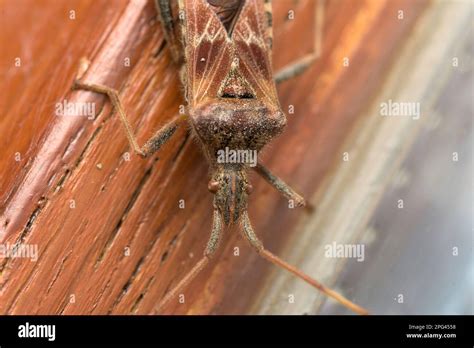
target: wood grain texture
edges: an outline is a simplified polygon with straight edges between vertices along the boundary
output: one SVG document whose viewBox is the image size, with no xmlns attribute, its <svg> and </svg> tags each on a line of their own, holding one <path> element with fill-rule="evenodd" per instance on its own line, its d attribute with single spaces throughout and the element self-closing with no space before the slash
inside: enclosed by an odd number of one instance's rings
<svg viewBox="0 0 474 348">
<path fill-rule="evenodd" d="M 23 0 L 2 2 L 0 42 L 6 53 L 1 56 L 2 81 L 0 100 L 0 177 L 0 239 L 2 243 L 39 245 L 39 260 L 0 259 L 0 314 L 148 314 L 169 288 L 189 270 L 203 250 L 211 227 L 212 197 L 207 190 L 207 166 L 194 140 L 187 138 L 184 128 L 152 158 L 145 160 L 133 155 L 128 162 L 123 155 L 130 149 L 118 119 L 105 98 L 89 92 L 71 92 L 70 88 L 80 57 L 87 56 L 93 63 L 84 79 L 111 86 L 119 90 L 125 108 L 141 143 L 176 113 L 182 101 L 177 71 L 164 44 L 153 4 L 146 1 L 86 1 L 68 2 Z M 397 49 L 426 5 L 425 1 L 392 0 L 334 1 L 327 3 L 322 57 L 307 73 L 278 87 L 282 108 L 296 107 L 286 131 L 261 155 L 265 164 L 307 197 L 313 196 L 334 164 L 334 159 L 352 126 L 381 83 Z M 255 295 L 264 283 L 269 266 L 247 247 L 235 230 L 230 230 L 216 259 L 186 290 L 186 303 L 170 305 L 166 313 L 190 314 L 223 313 L 247 313 Z M 277 252 L 295 231 L 294 225 L 306 212 L 288 209 L 287 202 L 256 176 L 251 175 L 256 190 L 250 199 L 249 210 L 255 229 L 270 250 Z M 274 64 L 277 68 L 307 52 L 311 45 L 311 1 L 276 1 L 274 8 L 275 37 Z M 55 102 L 70 101 L 94 102 L 99 115 L 96 120 L 54 116 Z M 406 9 L 403 23 L 396 19 L 396 11 L 401 8 Z M 284 20 L 290 8 L 296 10 L 296 20 Z M 342 64 L 344 56 L 359 69 L 349 69 Z M 15 57 L 21 57 L 21 67 L 14 67 Z M 69 19 L 71 9 L 76 10 L 76 19 Z M 185 200 L 185 209 L 179 209 L 179 200 Z M 233 253 L 236 245 L 241 251 L 237 258 Z M 125 58 L 130 58 L 130 67 L 123 64 Z M 21 161 L 15 161 L 15 153 L 20 153 Z"/>
<path fill-rule="evenodd" d="M 473 101 L 468 95 L 473 93 L 472 55 L 473 33 L 465 30 L 474 17 L 468 2 L 456 2 L 434 1 L 422 14 L 397 52 L 393 62 L 384 74 L 384 81 L 345 138 L 340 151 L 334 154 L 335 164 L 310 200 L 317 203 L 317 211 L 299 220 L 296 229 L 279 252 L 282 257 L 296 264 L 375 314 L 402 314 L 467 313 L 470 307 L 465 294 L 471 284 L 465 276 L 472 265 L 468 260 L 471 254 L 466 252 L 463 260 L 451 253 L 451 244 L 462 245 L 466 250 L 470 249 L 471 215 L 465 211 L 470 207 L 466 200 L 470 193 L 466 179 L 472 175 L 472 161 L 467 154 L 472 143 L 472 119 Z M 265 288 L 254 299 L 251 313 L 277 314 L 299 314 L 303 313 L 340 314 L 348 313 L 347 309 L 317 293 L 309 286 L 302 286 L 290 275 L 274 269 L 266 282 Z M 390 100 L 417 102 L 421 108 L 418 116 L 387 117 L 381 115 L 381 104 Z M 362 255 L 343 258 L 327 256 L 328 247 L 334 244 L 364 247 Z M 460 290 L 450 304 L 442 301 L 453 287 Z M 462 154 L 463 160 L 453 165 L 452 151 Z M 396 301 L 395 294 L 404 294 L 404 304 Z M 290 293 L 294 300 L 291 304 L 287 299 Z M 399 199 L 403 200 L 404 207 L 400 210 Z M 453 66 L 453 57 L 460 63 Z M 431 272 L 434 267 L 443 271 Z M 341 152 L 347 153 L 346 161 Z"/>
</svg>

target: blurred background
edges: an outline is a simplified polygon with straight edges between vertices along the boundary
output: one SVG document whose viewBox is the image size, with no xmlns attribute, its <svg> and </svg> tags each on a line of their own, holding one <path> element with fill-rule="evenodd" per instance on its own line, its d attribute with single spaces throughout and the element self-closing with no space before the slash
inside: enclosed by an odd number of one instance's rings
<svg viewBox="0 0 474 348">
<path fill-rule="evenodd" d="M 357 303 L 365 304 L 373 313 L 394 314 L 472 314 L 474 290 L 473 217 L 473 129 L 474 91 L 473 68 L 474 59 L 473 2 L 437 0 L 428 2 L 411 30 L 403 35 L 403 44 L 391 52 L 393 60 L 384 74 L 383 81 L 364 109 L 340 149 L 336 163 L 315 195 L 313 202 L 317 201 L 317 212 L 299 223 L 297 235 L 285 248 L 285 257 L 298 263 L 308 270 L 316 270 L 328 279 L 335 279 L 334 286 Z M 274 277 L 253 309 L 258 313 L 299 313 L 344 314 L 346 310 L 294 282 L 290 276 L 274 270 Z M 362 262 L 353 257 L 331 258 L 325 251 L 334 244 L 364 247 L 365 257 Z M 401 23 L 415 8 L 402 5 L 382 17 L 388 21 L 396 15 Z M 292 294 L 299 300 L 293 305 L 281 304 L 283 293 Z M 405 112 L 395 108 L 406 102 L 414 108 Z M 384 112 L 391 102 L 393 112 L 390 116 Z M 340 99 L 341 106 L 351 109 L 351 105 Z M 413 1 L 410 6 L 422 5 L 422 1 Z M 308 307 L 307 303 L 312 301 L 315 307 Z M 375 35 L 366 39 L 375 40 Z"/>
</svg>

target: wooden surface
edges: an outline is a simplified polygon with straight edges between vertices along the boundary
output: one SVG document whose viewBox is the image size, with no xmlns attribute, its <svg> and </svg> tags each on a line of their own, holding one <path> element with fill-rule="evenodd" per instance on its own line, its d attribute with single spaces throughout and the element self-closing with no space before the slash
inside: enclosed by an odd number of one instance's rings
<svg viewBox="0 0 474 348">
<path fill-rule="evenodd" d="M 435 1 L 426 9 L 400 47 L 390 67 L 384 74 L 384 81 L 356 121 L 340 149 L 349 155 L 345 162 L 341 152 L 335 153 L 335 163 L 311 199 L 318 207 L 317 211 L 299 220 L 294 232 L 280 251 L 280 255 L 310 272 L 317 272 L 319 279 L 377 314 L 473 314 L 473 284 L 468 275 L 474 266 L 472 235 L 473 217 L 471 211 L 472 196 L 473 146 L 474 76 L 473 72 L 474 32 L 465 30 L 474 20 L 471 2 L 457 2 Z M 289 275 L 274 269 L 253 304 L 251 313 L 280 314 L 320 313 L 325 314 L 345 314 L 347 310 L 313 291 L 309 286 L 302 286 Z M 405 116 L 381 117 L 380 104 L 389 100 L 419 102 L 420 117 Z M 364 246 L 363 259 L 326 257 L 326 247 L 334 243 Z M 458 161 L 453 161 L 453 152 L 458 154 Z M 404 296 L 403 303 L 398 300 L 399 294 Z M 405 206 L 398 207 L 401 198 Z M 287 301 L 290 293 L 294 301 Z"/>
<path fill-rule="evenodd" d="M 207 190 L 207 166 L 194 141 L 185 137 L 183 129 L 153 158 L 144 160 L 132 155 L 129 162 L 123 156 L 130 150 L 118 120 L 105 98 L 91 93 L 69 91 L 80 57 L 87 56 L 93 63 L 85 79 L 117 88 L 141 143 L 177 112 L 182 101 L 177 72 L 163 43 L 153 4 L 145 1 L 25 1 L 2 3 L 0 44 L 4 53 L 1 57 L 0 134 L 0 239 L 2 243 L 38 245 L 40 258 L 35 262 L 25 259 L 0 259 L 0 314 L 99 314 L 150 313 L 165 291 L 189 270 L 203 250 L 210 232 L 212 197 Z M 330 0 L 326 6 L 322 56 L 313 68 L 302 76 L 279 86 L 282 108 L 296 107 L 286 131 L 261 155 L 265 164 L 318 206 L 322 185 L 341 155 L 341 148 L 355 123 L 381 85 L 399 49 L 426 7 L 426 1 L 342 1 Z M 230 230 L 217 258 L 187 289 L 185 304 L 173 304 L 165 312 L 199 314 L 249 313 L 261 290 L 268 286 L 266 275 L 272 268 L 255 255 L 235 231 Z M 259 178 L 252 174 L 255 190 L 249 202 L 250 215 L 256 230 L 269 249 L 277 253 L 296 232 L 297 222 L 307 215 L 303 210 L 289 210 L 286 201 Z M 274 63 L 277 68 L 307 52 L 311 44 L 311 2 L 275 1 L 274 12 L 275 38 Z M 65 99 L 69 101 L 93 101 L 101 112 L 95 120 L 54 116 L 54 106 Z M 295 21 L 284 20 L 289 8 L 296 11 Z M 404 9 L 404 20 L 397 19 L 398 9 Z M 14 67 L 15 57 L 21 57 L 21 67 Z M 308 269 L 308 273 L 318 278 L 318 269 Z M 350 67 L 343 66 L 343 57 L 349 57 Z M 69 18 L 71 8 L 77 12 L 74 21 Z M 131 67 L 123 66 L 124 58 L 130 58 Z M 179 209 L 179 200 L 185 200 L 185 209 Z M 21 155 L 21 161 L 15 161 L 15 152 Z M 234 256 L 234 247 L 239 247 L 239 256 Z"/>
</svg>

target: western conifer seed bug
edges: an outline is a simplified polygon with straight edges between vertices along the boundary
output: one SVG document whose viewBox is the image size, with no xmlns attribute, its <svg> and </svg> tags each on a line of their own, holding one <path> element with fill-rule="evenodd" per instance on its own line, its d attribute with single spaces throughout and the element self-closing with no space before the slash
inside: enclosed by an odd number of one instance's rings
<svg viewBox="0 0 474 348">
<path fill-rule="evenodd" d="M 156 152 L 173 135 L 180 124 L 187 119 L 193 134 L 198 140 L 209 163 L 211 172 L 208 188 L 214 195 L 214 210 L 211 234 L 203 256 L 185 277 L 166 294 L 156 308 L 157 313 L 172 299 L 176 297 L 206 266 L 221 242 L 223 228 L 235 224 L 239 224 L 244 237 L 263 258 L 287 270 L 356 313 L 367 314 L 366 310 L 320 283 L 265 249 L 252 227 L 247 211 L 247 200 L 253 189 L 247 178 L 247 172 L 252 168 L 286 198 L 294 201 L 296 206 L 304 206 L 306 200 L 259 162 L 253 168 L 247 160 L 252 153 L 257 153 L 276 136 L 282 132 L 286 124 L 286 118 L 280 106 L 276 90 L 276 83 L 286 80 L 302 72 L 320 56 L 324 0 L 315 1 L 315 36 L 313 52 L 272 75 L 272 15 L 271 0 L 159 0 L 155 0 L 163 31 L 175 62 L 181 66 L 181 76 L 187 107 L 187 117 L 178 116 L 155 133 L 143 147 L 139 147 L 117 92 L 106 86 L 83 82 L 81 78 L 88 65 L 83 61 L 73 88 L 106 94 L 117 111 L 131 147 L 139 156 L 146 157 Z M 221 158 L 224 150 L 233 154 L 232 158 Z"/>
</svg>

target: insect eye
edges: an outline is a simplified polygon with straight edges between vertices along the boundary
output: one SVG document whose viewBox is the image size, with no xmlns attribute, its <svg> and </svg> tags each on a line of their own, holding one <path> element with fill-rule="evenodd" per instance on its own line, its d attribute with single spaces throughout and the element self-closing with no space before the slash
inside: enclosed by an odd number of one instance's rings
<svg viewBox="0 0 474 348">
<path fill-rule="evenodd" d="M 208 190 L 213 193 L 216 193 L 218 191 L 219 187 L 219 182 L 217 181 L 210 181 L 208 184 Z"/>
<path fill-rule="evenodd" d="M 251 184 L 247 184 L 245 187 L 245 191 L 249 196 L 253 191 L 253 186 Z"/>
</svg>

